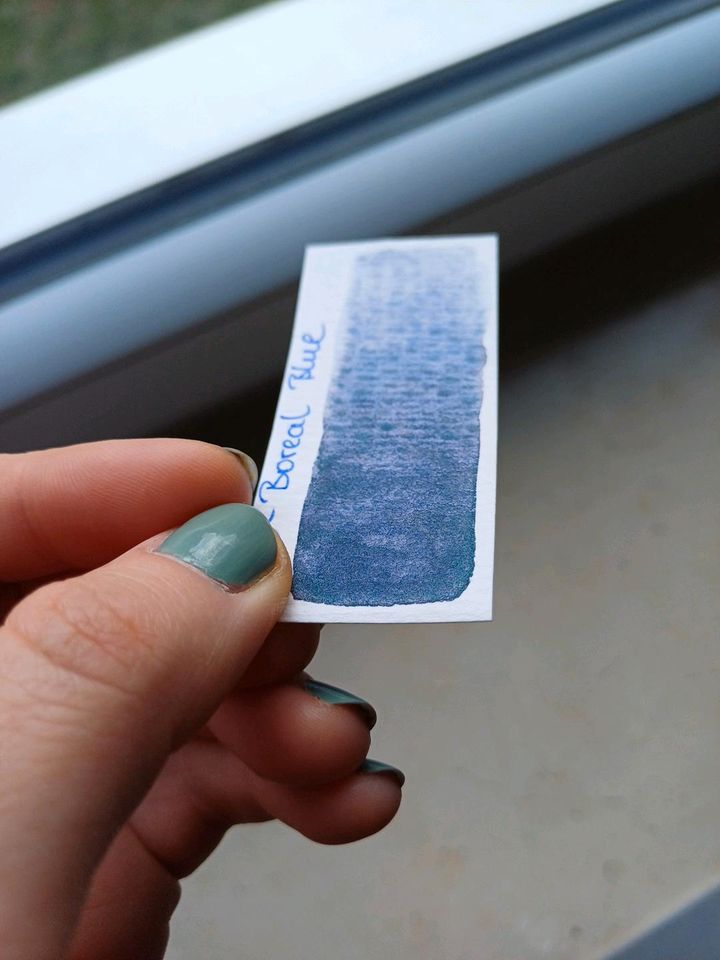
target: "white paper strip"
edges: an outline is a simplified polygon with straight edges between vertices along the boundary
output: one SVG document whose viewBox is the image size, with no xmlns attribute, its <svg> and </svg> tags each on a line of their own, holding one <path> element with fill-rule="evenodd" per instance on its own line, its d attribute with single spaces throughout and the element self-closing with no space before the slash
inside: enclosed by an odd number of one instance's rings
<svg viewBox="0 0 720 960">
<path fill-rule="evenodd" d="M 293 595 L 282 619 L 291 622 L 430 622 L 488 620 L 492 616 L 497 404 L 497 241 L 493 235 L 444 238 L 390 240 L 309 247 L 306 252 L 297 311 L 280 398 L 255 503 L 281 535 L 294 561 Z"/>
</svg>

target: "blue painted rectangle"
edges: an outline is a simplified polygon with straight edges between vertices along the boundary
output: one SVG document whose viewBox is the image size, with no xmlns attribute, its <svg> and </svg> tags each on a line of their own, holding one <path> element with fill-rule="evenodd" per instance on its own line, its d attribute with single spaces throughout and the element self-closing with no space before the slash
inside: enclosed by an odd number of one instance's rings
<svg viewBox="0 0 720 960">
<path fill-rule="evenodd" d="M 460 244 L 435 249 L 407 244 L 401 247 L 358 255 L 345 314 L 345 332 L 325 406 L 322 438 L 302 511 L 294 560 L 293 597 L 330 605 L 378 607 L 452 600 L 460 596 L 470 583 L 474 568 L 476 488 L 480 447 L 484 318 L 480 275 L 473 247 Z"/>
</svg>

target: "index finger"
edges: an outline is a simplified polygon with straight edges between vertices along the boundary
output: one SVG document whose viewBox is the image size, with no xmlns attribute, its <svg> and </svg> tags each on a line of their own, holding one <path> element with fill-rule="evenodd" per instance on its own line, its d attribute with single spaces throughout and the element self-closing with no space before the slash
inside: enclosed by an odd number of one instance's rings
<svg viewBox="0 0 720 960">
<path fill-rule="evenodd" d="M 178 526 L 194 515 L 222 503 L 250 501 L 253 482 L 243 461 L 231 451 L 199 441 L 178 439 L 138 439 L 105 441 L 29 453 L 0 455 L 0 580 L 16 582 L 55 574 L 85 570 L 108 561 L 159 532 Z"/>
</svg>

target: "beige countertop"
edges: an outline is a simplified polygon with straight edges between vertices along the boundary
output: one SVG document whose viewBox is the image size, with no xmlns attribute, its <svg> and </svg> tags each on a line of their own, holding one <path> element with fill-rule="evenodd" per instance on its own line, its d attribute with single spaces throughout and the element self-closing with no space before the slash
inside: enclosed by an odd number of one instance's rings
<svg viewBox="0 0 720 960">
<path fill-rule="evenodd" d="M 394 824 L 377 837 L 346 848 L 320 848 L 275 823 L 237 829 L 186 889 L 171 943 L 170 960 L 330 960 L 595 960 L 720 881 L 720 524 L 720 276 L 695 282 L 511 373 L 501 383 L 500 455 L 495 618 L 491 624 L 395 627 L 327 627 L 313 673 L 369 698 L 380 713 L 371 755 L 402 766 L 407 775 L 404 806 Z"/>
</svg>

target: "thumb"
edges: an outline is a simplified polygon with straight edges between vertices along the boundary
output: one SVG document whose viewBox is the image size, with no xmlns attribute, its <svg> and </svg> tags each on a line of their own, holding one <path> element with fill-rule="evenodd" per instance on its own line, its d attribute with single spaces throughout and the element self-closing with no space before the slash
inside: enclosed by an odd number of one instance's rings
<svg viewBox="0 0 720 960">
<path fill-rule="evenodd" d="M 290 565 L 285 551 L 262 515 L 250 506 L 229 503 L 199 515 L 167 537 L 159 536 L 90 573 L 40 588 L 15 607 L 0 630 L 0 759 L 3 785 L 0 800 L 0 940 L 6 957 L 56 957 L 70 935 L 93 871 L 115 833 L 151 785 L 168 754 L 206 721 L 222 699 L 236 684 L 282 611 L 290 587 Z"/>
</svg>

